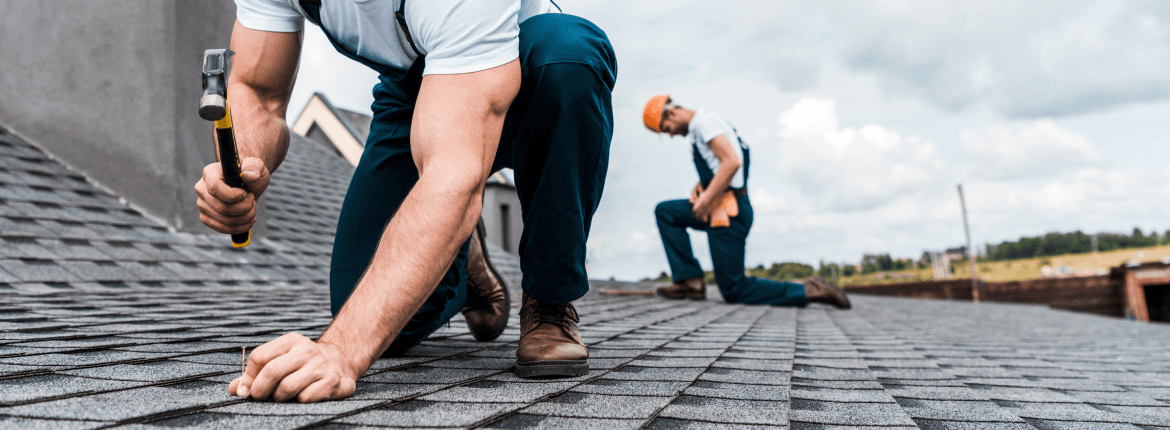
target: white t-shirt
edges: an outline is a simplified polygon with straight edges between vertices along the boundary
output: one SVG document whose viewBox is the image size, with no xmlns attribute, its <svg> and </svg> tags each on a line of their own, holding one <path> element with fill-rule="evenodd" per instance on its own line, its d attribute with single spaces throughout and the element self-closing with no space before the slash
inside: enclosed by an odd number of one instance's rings
<svg viewBox="0 0 1170 430">
<path fill-rule="evenodd" d="M 456 74 L 476 72 L 500 66 L 519 57 L 518 24 L 535 15 L 560 11 L 550 0 L 409 0 L 404 11 L 409 29 L 418 50 L 427 56 L 424 74 Z M 321 25 L 343 46 L 359 56 L 398 70 L 407 70 L 417 57 L 395 17 L 402 0 L 323 0 L 320 12 Z M 236 0 L 238 21 L 245 27 L 254 30 L 276 32 L 296 32 L 303 29 L 306 15 L 297 0 Z"/>
<path fill-rule="evenodd" d="M 733 188 L 742 188 L 744 184 L 744 156 L 740 141 L 733 127 L 721 117 L 714 113 L 703 109 L 697 109 L 688 126 L 688 132 L 687 136 L 698 149 L 699 153 L 713 173 L 717 173 L 721 162 L 709 145 L 711 141 L 720 135 L 724 135 L 731 145 L 741 164 L 731 179 L 729 186 Z"/>
</svg>

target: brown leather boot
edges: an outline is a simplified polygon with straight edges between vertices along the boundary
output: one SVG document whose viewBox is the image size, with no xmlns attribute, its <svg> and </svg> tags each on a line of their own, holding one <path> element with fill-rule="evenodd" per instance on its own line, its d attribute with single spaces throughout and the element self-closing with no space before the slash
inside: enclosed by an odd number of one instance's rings
<svg viewBox="0 0 1170 430">
<path fill-rule="evenodd" d="M 576 325 L 579 321 L 579 316 L 571 303 L 561 304 L 549 304 L 541 303 L 524 294 L 520 315 L 521 331 L 514 372 L 519 377 L 527 378 L 542 377 L 568 377 L 585 375 L 588 371 L 588 351 L 582 341 Z"/>
<path fill-rule="evenodd" d="M 670 286 L 657 288 L 658 295 L 670 299 L 684 299 L 705 300 L 706 296 L 706 285 L 703 278 L 699 277 L 685 280 Z"/>
<path fill-rule="evenodd" d="M 468 295 L 462 312 L 473 335 L 478 341 L 489 341 L 498 338 L 506 328 L 510 313 L 510 298 L 501 277 L 492 265 L 486 251 L 485 233 L 486 229 L 482 217 L 471 236 L 468 258 L 467 279 Z"/>
<path fill-rule="evenodd" d="M 844 291 L 834 284 L 814 275 L 804 281 L 804 285 L 807 302 L 817 302 L 830 304 L 842 309 L 851 309 L 851 304 Z"/>
</svg>

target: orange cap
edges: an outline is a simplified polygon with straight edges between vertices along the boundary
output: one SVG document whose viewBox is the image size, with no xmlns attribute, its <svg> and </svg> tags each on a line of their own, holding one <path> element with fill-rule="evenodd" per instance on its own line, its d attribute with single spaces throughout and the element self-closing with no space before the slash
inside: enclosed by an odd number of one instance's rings
<svg viewBox="0 0 1170 430">
<path fill-rule="evenodd" d="M 661 133 L 660 127 L 664 106 L 670 98 L 668 94 L 660 94 L 652 97 L 646 104 L 643 117 L 644 125 L 649 129 L 657 133 Z"/>
</svg>

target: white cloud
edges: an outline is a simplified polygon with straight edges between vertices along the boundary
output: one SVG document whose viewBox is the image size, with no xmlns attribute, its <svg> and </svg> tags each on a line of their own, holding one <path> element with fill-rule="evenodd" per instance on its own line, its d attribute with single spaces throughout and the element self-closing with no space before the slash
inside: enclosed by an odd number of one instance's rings
<svg viewBox="0 0 1170 430">
<path fill-rule="evenodd" d="M 973 176 L 1001 180 L 1050 176 L 1059 172 L 1095 166 L 1103 162 L 1100 152 L 1083 136 L 1060 127 L 1052 120 L 1040 120 L 1024 126 L 1011 126 L 1005 125 L 991 126 L 980 132 L 962 132 L 961 137 L 963 151 L 970 159 Z"/>
<path fill-rule="evenodd" d="M 1107 169 L 1090 168 L 1038 180 L 981 182 L 964 190 L 968 193 L 968 206 L 971 212 L 973 233 L 982 241 L 996 243 L 1003 240 L 1015 240 L 1024 235 L 1033 236 L 1049 232 L 1081 230 L 1087 232 L 1109 231 L 1127 233 L 1137 224 L 1145 230 L 1152 227 L 1160 231 L 1165 230 L 1164 215 L 1170 208 L 1170 189 L 1164 185 L 1170 181 L 1169 172 L 1147 172 L 1140 169 L 1113 168 Z"/>
<path fill-rule="evenodd" d="M 942 177 L 942 162 L 933 143 L 914 136 L 903 136 L 880 125 L 872 124 L 856 128 L 840 128 L 835 101 L 826 99 L 804 98 L 779 115 L 780 133 L 780 160 L 777 166 L 782 176 L 825 209 L 834 210 L 857 210 L 874 208 L 898 198 L 917 194 L 935 185 Z"/>
<path fill-rule="evenodd" d="M 592 20 L 611 37 L 621 69 L 614 95 L 615 128 L 605 193 L 591 230 L 589 257 L 591 275 L 635 280 L 668 269 L 653 217 L 656 202 L 684 197 L 696 179 L 685 140 L 655 137 L 641 126 L 641 108 L 650 95 L 669 92 L 687 106 L 712 109 L 736 125 L 754 147 L 750 194 L 757 213 L 746 251 L 749 266 L 777 261 L 856 261 L 862 253 L 888 252 L 905 257 L 961 244 L 964 233 L 954 183 L 963 181 L 975 243 L 1002 241 L 1052 231 L 1129 231 L 1135 225 L 1164 231 L 1170 206 L 1170 179 L 1164 122 L 1170 102 L 1135 105 L 1144 100 L 1168 99 L 1170 2 L 1100 0 L 951 2 L 736 0 L 725 2 L 642 0 L 557 0 L 566 12 Z M 335 53 L 316 28 L 306 30 L 306 52 L 289 116 L 298 112 L 313 89 L 325 91 L 337 107 L 367 110 L 375 74 Z M 986 165 L 1002 162 L 992 139 L 997 131 L 1021 140 L 1034 122 L 1005 122 L 1003 117 L 1056 117 L 1095 110 L 1100 113 L 1061 118 L 1048 146 L 1028 140 L 1027 160 L 1061 158 L 1069 168 L 1004 166 L 1007 172 L 1030 171 L 1028 178 L 978 176 L 968 160 L 978 154 Z M 1068 131 L 1072 130 L 1116 163 L 1092 163 Z M 701 235 L 695 238 L 694 252 L 709 270 L 709 252 Z M 776 112 L 787 108 L 786 136 L 776 134 Z M 964 135 L 983 143 L 985 150 L 970 153 Z M 794 108 L 800 97 L 815 96 L 828 99 Z"/>
<path fill-rule="evenodd" d="M 1022 2 L 999 0 L 972 2 L 837 2 L 827 6 L 838 19 L 843 33 L 842 60 L 855 70 L 872 72 L 892 92 L 915 94 L 948 109 L 958 110 L 983 105 L 1015 118 L 1056 117 L 1103 110 L 1132 103 L 1170 98 L 1170 4 L 1162 1 L 1060 0 Z"/>
<path fill-rule="evenodd" d="M 820 58 L 808 50 L 800 48 L 780 48 L 774 47 L 763 51 L 763 67 L 767 73 L 782 90 L 789 91 L 795 91 L 814 87 L 818 81 L 820 69 Z"/>
<path fill-rule="evenodd" d="M 792 211 L 792 204 L 782 196 L 774 193 L 763 186 L 754 183 L 751 188 L 752 193 L 751 196 L 753 208 L 757 214 L 775 213 L 785 211 Z"/>
</svg>

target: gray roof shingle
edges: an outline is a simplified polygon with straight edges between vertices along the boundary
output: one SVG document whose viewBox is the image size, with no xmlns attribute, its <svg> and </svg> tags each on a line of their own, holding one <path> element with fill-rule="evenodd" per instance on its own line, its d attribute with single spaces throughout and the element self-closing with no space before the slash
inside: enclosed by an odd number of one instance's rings
<svg viewBox="0 0 1170 430">
<path fill-rule="evenodd" d="M 225 383 L 238 375 L 239 347 L 254 347 L 292 329 L 314 337 L 329 323 L 327 277 L 336 217 L 353 168 L 344 160 L 297 136 L 266 197 L 269 235 L 243 251 L 232 249 L 223 236 L 177 233 L 143 215 L 30 145 L 0 131 L 0 428 L 350 428 L 356 426 L 463 428 L 703 429 L 714 428 L 1140 429 L 1170 428 L 1170 327 L 1030 306 L 855 296 L 855 310 L 844 312 L 816 306 L 800 309 L 731 305 L 717 300 L 674 302 L 649 297 L 589 295 L 578 302 L 582 337 L 590 348 L 592 369 L 585 377 L 526 381 L 510 373 L 519 331 L 515 318 L 499 341 L 474 342 L 460 316 L 404 357 L 381 359 L 372 366 L 350 399 L 311 405 L 263 403 L 228 396 Z M 488 249 L 518 303 L 520 274 L 516 259 L 493 246 Z M 647 289 L 654 285 L 595 281 L 594 289 Z"/>
</svg>

